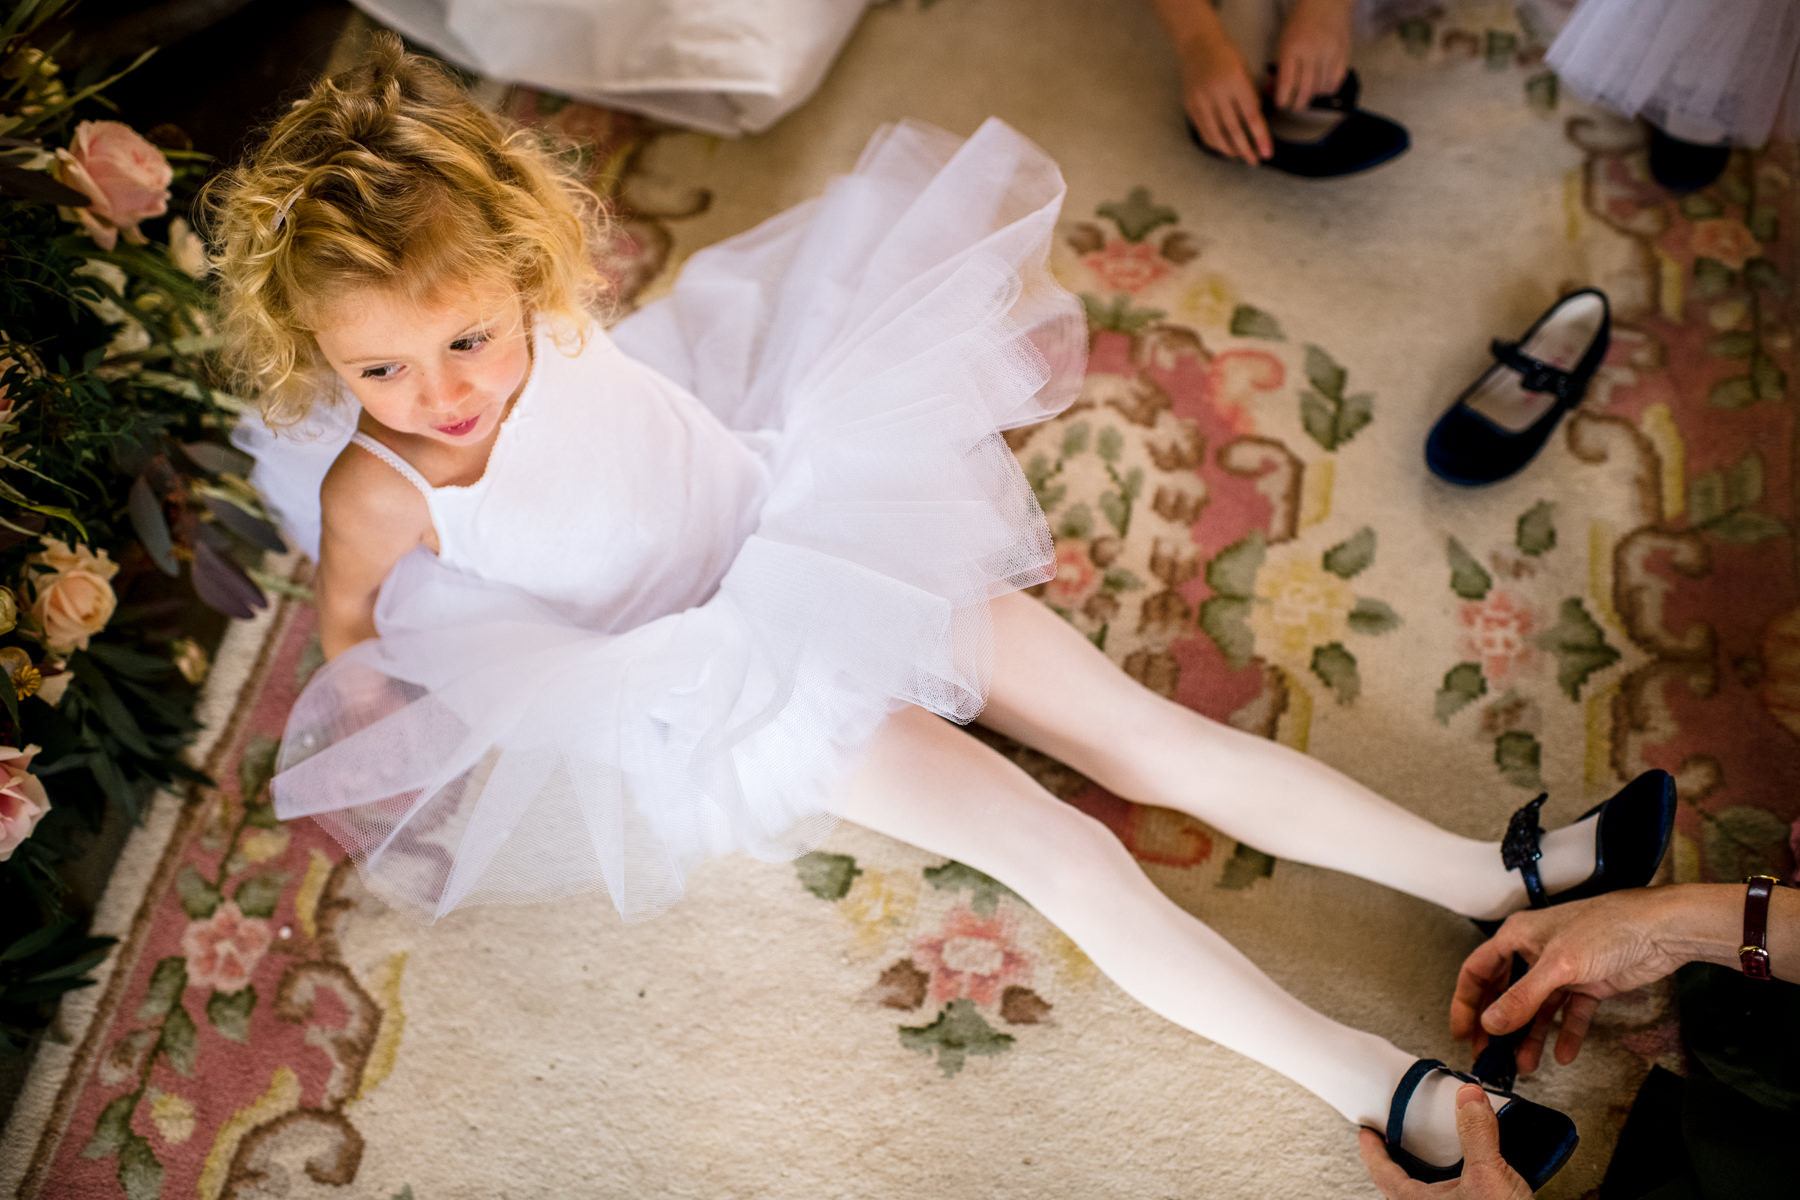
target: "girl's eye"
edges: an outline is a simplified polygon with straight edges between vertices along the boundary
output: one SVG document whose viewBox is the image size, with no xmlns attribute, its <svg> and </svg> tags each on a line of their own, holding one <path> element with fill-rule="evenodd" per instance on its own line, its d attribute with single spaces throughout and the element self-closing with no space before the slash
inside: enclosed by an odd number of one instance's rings
<svg viewBox="0 0 1800 1200">
<path fill-rule="evenodd" d="M 481 332 L 457 339 L 449 345 L 452 350 L 468 352 L 479 349 L 491 340 L 491 335 L 486 332 Z"/>
<path fill-rule="evenodd" d="M 384 365 L 366 368 L 361 372 L 361 378 L 381 380 L 392 378 L 399 369 L 396 365 Z"/>
</svg>

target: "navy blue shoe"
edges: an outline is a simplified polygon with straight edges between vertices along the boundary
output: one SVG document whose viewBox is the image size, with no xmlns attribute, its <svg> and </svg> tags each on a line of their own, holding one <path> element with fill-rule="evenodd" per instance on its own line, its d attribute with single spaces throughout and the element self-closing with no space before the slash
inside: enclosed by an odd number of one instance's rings
<svg viewBox="0 0 1800 1200">
<path fill-rule="evenodd" d="M 1484 1085 L 1485 1090 L 1508 1098 L 1497 1112 L 1501 1155 L 1534 1193 L 1566 1163 L 1579 1141 L 1573 1121 L 1561 1112 L 1518 1097 L 1509 1091 Z M 1385 1138 L 1389 1157 L 1413 1178 L 1430 1184 L 1460 1178 L 1463 1161 L 1445 1167 L 1425 1162 L 1401 1147 L 1405 1110 L 1420 1082 L 1436 1070 L 1468 1082 L 1483 1084 L 1471 1075 L 1451 1070 L 1438 1060 L 1422 1059 L 1412 1064 L 1393 1095 Z"/>
<path fill-rule="evenodd" d="M 1673 137 L 1656 126 L 1652 126 L 1648 152 L 1648 165 L 1653 178 L 1668 191 L 1676 193 L 1692 192 L 1708 186 L 1717 180 L 1728 165 L 1732 149 L 1730 145 L 1696 143 Z"/>
<path fill-rule="evenodd" d="M 1309 178 L 1330 178 L 1359 173 L 1393 159 L 1408 149 L 1410 142 L 1406 129 L 1388 118 L 1358 108 L 1361 81 L 1351 69 L 1336 92 L 1315 97 L 1307 107 L 1315 112 L 1343 114 L 1339 120 L 1315 139 L 1293 139 L 1277 136 L 1274 125 L 1282 113 L 1265 95 L 1261 111 L 1271 127 L 1272 154 L 1262 165 L 1288 174 Z M 1200 149 L 1213 157 L 1230 158 L 1208 145 L 1190 120 L 1187 127 L 1191 138 Z"/>
<path fill-rule="evenodd" d="M 1517 473 L 1539 452 L 1564 414 L 1578 406 L 1608 349 L 1610 338 L 1610 307 L 1603 291 L 1586 287 L 1565 296 L 1543 313 L 1518 343 L 1495 340 L 1490 346 L 1497 361 L 1461 394 L 1430 431 L 1425 448 L 1426 464 L 1437 477 L 1456 485 L 1475 486 L 1497 482 Z"/>
<path fill-rule="evenodd" d="M 1596 815 L 1596 867 L 1585 881 L 1553 894 L 1545 893 L 1538 867 L 1541 834 L 1538 813 L 1548 794 L 1541 795 L 1514 812 L 1502 844 L 1502 859 L 1508 869 L 1520 871 L 1531 909 L 1590 898 L 1607 892 L 1646 886 L 1659 868 L 1672 835 L 1677 799 L 1674 781 L 1667 772 L 1652 769 L 1639 776 L 1577 821 Z M 1510 1087 L 1517 1077 L 1516 1053 L 1530 1031 L 1529 1024 L 1510 1033 L 1490 1038 L 1474 1063 L 1473 1072 L 1481 1081 L 1502 1088 Z M 1518 983 L 1530 966 L 1515 954 L 1511 969 L 1511 983 Z M 1474 920 L 1474 924 L 1490 937 L 1498 930 L 1502 920 Z"/>
</svg>

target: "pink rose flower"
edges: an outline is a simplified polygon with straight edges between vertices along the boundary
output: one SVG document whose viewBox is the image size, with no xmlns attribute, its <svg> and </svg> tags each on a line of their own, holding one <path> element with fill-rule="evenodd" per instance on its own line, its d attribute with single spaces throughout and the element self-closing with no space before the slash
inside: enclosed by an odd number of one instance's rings
<svg viewBox="0 0 1800 1200">
<path fill-rule="evenodd" d="M 234 901 L 224 901 L 207 920 L 191 923 L 180 941 L 188 964 L 189 983 L 227 993 L 239 991 L 249 983 L 252 973 L 272 943 L 269 923 L 263 919 L 245 917 Z"/>
<path fill-rule="evenodd" d="M 1515 668 L 1525 665 L 1533 656 L 1530 638 L 1539 623 L 1537 613 L 1506 591 L 1495 589 L 1484 601 L 1464 603 L 1459 614 L 1460 621 L 1466 632 L 1462 644 L 1462 652 L 1478 661 L 1490 681 L 1503 686 Z"/>
<path fill-rule="evenodd" d="M 1084 545 L 1071 541 L 1059 547 L 1056 552 L 1057 574 L 1047 584 L 1046 589 L 1049 601 L 1060 606 L 1069 607 L 1081 602 L 1100 579 L 1100 573 L 1092 561 Z"/>
<path fill-rule="evenodd" d="M 57 151 L 56 178 L 90 198 L 89 207 L 64 210 L 66 216 L 79 221 L 102 248 L 112 250 L 120 233 L 130 242 L 141 244 L 147 240 L 136 228 L 139 221 L 166 213 L 173 170 L 159 150 L 124 123 L 112 121 L 88 122 L 78 124 L 69 149 Z"/>
<path fill-rule="evenodd" d="M 1717 218 L 1695 222 L 1692 233 L 1692 247 L 1696 256 L 1711 258 L 1734 270 L 1741 269 L 1760 247 L 1756 239 L 1742 222 L 1731 218 Z"/>
<path fill-rule="evenodd" d="M 1158 250 L 1153 245 L 1115 240 L 1107 244 L 1103 250 L 1086 256 L 1085 261 L 1109 290 L 1134 293 L 1158 280 L 1168 273 L 1169 267 Z"/>
<path fill-rule="evenodd" d="M 44 787 L 38 779 L 28 773 L 30 762 L 39 751 L 39 746 L 29 745 L 22 750 L 11 747 L 0 747 L 0 862 L 9 859 L 18 846 L 29 836 L 50 807 Z"/>
<path fill-rule="evenodd" d="M 91 636 L 99 632 L 111 618 L 117 602 L 110 581 L 118 569 L 104 549 L 96 553 L 85 546 L 71 547 L 59 540 L 45 538 L 45 550 L 30 561 L 38 570 L 32 576 L 34 595 L 32 613 L 43 632 L 46 647 L 54 653 L 66 655 L 75 649 L 86 649 Z"/>
<path fill-rule="evenodd" d="M 920 940 L 914 947 L 914 960 L 931 975 L 930 993 L 936 1003 L 966 997 L 983 1006 L 996 1003 L 1005 987 L 1028 978 L 1031 960 L 1013 944 L 1010 923 L 1001 917 L 982 918 L 965 908 L 952 912 L 942 929 L 934 936 Z"/>
</svg>

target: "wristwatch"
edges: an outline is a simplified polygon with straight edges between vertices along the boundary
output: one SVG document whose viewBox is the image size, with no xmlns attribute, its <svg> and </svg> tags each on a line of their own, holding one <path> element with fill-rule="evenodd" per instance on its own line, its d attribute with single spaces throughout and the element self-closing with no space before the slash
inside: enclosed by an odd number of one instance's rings
<svg viewBox="0 0 1800 1200">
<path fill-rule="evenodd" d="M 1751 979 L 1768 980 L 1771 976 L 1767 946 L 1767 927 L 1768 913 L 1773 887 L 1784 885 L 1780 879 L 1771 875 L 1751 875 L 1746 880 L 1747 888 L 1743 929 L 1743 943 L 1740 948 L 1740 961 L 1743 974 Z"/>
</svg>

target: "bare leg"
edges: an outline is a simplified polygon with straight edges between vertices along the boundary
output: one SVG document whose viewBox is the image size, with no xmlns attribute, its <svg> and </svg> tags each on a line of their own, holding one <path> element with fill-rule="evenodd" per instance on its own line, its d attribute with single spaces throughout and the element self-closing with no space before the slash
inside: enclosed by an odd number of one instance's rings
<svg viewBox="0 0 1800 1200">
<path fill-rule="evenodd" d="M 1505 870 L 1497 844 L 1456 836 L 1394 804 L 1318 760 L 1204 717 L 1135 683 L 1063 620 L 1026 596 L 1010 595 L 994 602 L 995 662 L 989 702 L 980 719 L 983 724 L 1057 758 L 1125 798 L 1187 812 L 1240 840 L 1279 857 L 1352 873 L 1473 917 L 1498 917 L 1525 905 L 1525 892 L 1518 873 Z M 1548 833 L 1540 868 L 1551 891 L 1580 882 L 1595 866 L 1592 821 Z"/>
<path fill-rule="evenodd" d="M 1050 795 L 1012 763 L 955 727 L 917 708 L 890 717 L 836 808 L 844 818 L 977 868 L 1006 884 L 1063 931 L 1120 987 L 1162 1016 L 1276 1070 L 1311 1091 L 1350 1121 L 1384 1129 L 1391 1094 L 1415 1057 L 1380 1038 L 1328 1019 L 1287 994 L 1230 944 L 1159 891 L 1105 826 Z M 1451 1163 L 1459 1157 L 1454 1128 L 1452 1080 L 1435 1075 L 1408 1108 L 1406 1146 L 1431 1161 Z"/>
</svg>

